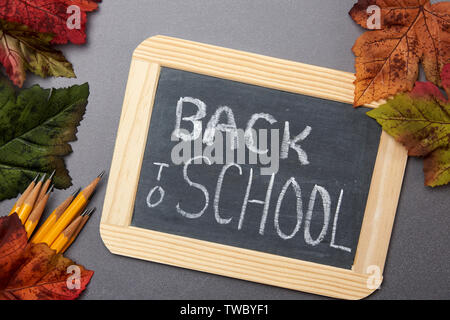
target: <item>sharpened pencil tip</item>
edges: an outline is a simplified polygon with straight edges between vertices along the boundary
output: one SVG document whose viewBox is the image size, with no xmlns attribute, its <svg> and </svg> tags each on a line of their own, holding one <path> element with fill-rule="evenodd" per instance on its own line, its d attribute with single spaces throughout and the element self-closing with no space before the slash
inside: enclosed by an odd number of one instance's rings
<svg viewBox="0 0 450 320">
<path fill-rule="evenodd" d="M 98 176 L 98 178 L 102 178 L 105 173 L 105 170 L 103 170 Z"/>
<path fill-rule="evenodd" d="M 80 216 L 84 216 L 87 215 L 87 214 L 90 209 L 85 209 Z"/>
<path fill-rule="evenodd" d="M 33 181 L 31 182 L 36 182 L 40 174 L 37 174 Z"/>
<path fill-rule="evenodd" d="M 72 194 L 73 197 L 76 197 L 81 190 L 81 187 L 79 187 L 79 188 L 75 190 Z"/>
<path fill-rule="evenodd" d="M 39 182 L 43 182 L 45 178 L 46 174 L 44 173 Z"/>
<path fill-rule="evenodd" d="M 89 217 L 96 211 L 96 207 L 95 207 L 91 209 L 90 210 L 86 215 Z"/>
<path fill-rule="evenodd" d="M 56 170 L 57 169 L 53 170 L 53 171 L 49 177 L 48 180 L 52 180 L 55 174 Z"/>
<path fill-rule="evenodd" d="M 51 186 L 47 192 L 47 194 L 49 194 L 53 191 L 54 187 L 54 185 L 51 185 Z"/>
</svg>

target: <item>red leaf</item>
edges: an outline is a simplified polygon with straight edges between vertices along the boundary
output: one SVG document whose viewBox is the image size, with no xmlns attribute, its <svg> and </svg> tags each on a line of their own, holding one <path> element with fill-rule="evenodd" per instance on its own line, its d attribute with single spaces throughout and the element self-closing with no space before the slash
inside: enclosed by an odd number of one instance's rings
<svg viewBox="0 0 450 320">
<path fill-rule="evenodd" d="M 78 5 L 82 10 L 87 11 L 93 11 L 97 9 L 98 7 L 98 6 L 97 2 L 101 2 L 101 0 L 67 0 L 68 5 L 69 4 Z"/>
<path fill-rule="evenodd" d="M 450 97 L 450 64 L 448 64 L 444 66 L 441 74 L 442 85 L 447 94 L 448 97 Z"/>
<path fill-rule="evenodd" d="M 9 21 L 27 25 L 35 31 L 43 33 L 51 33 L 55 35 L 51 43 L 63 44 L 70 42 L 77 44 L 85 43 L 86 40 L 85 27 L 87 19 L 86 12 L 97 9 L 97 1 L 87 0 L 0 0 L 0 18 Z M 79 18 L 80 22 L 79 28 L 73 28 L 68 26 L 68 22 L 74 13 L 67 8 L 72 5 L 77 5 L 80 9 L 80 14 Z"/>
<path fill-rule="evenodd" d="M 43 243 L 26 245 L 27 241 L 26 233 L 24 228 L 16 214 L 9 217 L 0 218 L 0 300 L 10 299 L 31 300 L 72 300 L 76 298 L 84 291 L 94 272 L 86 269 L 82 266 L 75 263 L 61 254 L 56 254 L 55 250 L 50 249 L 47 244 Z"/>
<path fill-rule="evenodd" d="M 63 54 L 50 46 L 50 41 L 54 37 L 50 34 L 34 32 L 28 26 L 5 21 L 0 19 L 0 62 L 5 68 L 8 75 L 15 85 L 22 86 L 26 76 L 26 69 L 42 77 L 53 76 L 75 77 L 71 63 L 67 61 Z"/>
<path fill-rule="evenodd" d="M 11 275 L 23 261 L 23 257 L 28 241 L 26 233 L 20 220 L 16 214 L 9 216 L 0 218 L 0 288 L 5 287 Z"/>
<path fill-rule="evenodd" d="M 413 89 L 410 94 L 413 98 L 436 98 L 442 101 L 445 101 L 446 99 L 440 90 L 437 86 L 430 82 L 423 82 L 417 81 Z"/>
</svg>

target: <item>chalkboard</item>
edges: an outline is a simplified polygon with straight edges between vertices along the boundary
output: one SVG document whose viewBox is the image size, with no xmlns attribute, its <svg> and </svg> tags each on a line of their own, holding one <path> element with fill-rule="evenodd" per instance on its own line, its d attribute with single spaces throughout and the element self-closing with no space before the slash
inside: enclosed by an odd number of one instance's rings
<svg viewBox="0 0 450 320">
<path fill-rule="evenodd" d="M 160 74 L 135 203 L 132 226 L 295 258 L 348 269 L 352 267 L 359 236 L 381 132 L 376 122 L 365 115 L 366 108 L 354 109 L 347 104 L 311 97 L 163 67 Z M 272 192 L 267 196 L 272 174 L 261 174 L 261 169 L 270 165 L 241 163 L 228 169 L 224 174 L 218 200 L 214 203 L 219 175 L 227 162 L 219 159 L 210 165 L 205 159 L 202 164 L 192 163 L 187 167 L 186 162 L 190 157 L 206 155 L 204 142 L 200 153 L 193 153 L 184 159 L 184 163 L 174 164 L 171 157 L 173 150 L 181 141 L 172 139 L 172 135 L 176 127 L 178 102 L 182 99 L 182 118 L 196 115 L 199 108 L 186 97 L 196 99 L 204 103 L 206 111 L 202 120 L 202 134 L 199 138 L 202 145 L 208 123 L 219 107 L 227 106 L 231 111 L 237 128 L 246 128 L 253 114 L 269 114 L 278 122 L 271 124 L 262 117 L 257 123 L 259 128 L 278 129 L 280 133 L 277 141 L 281 145 L 287 121 L 291 139 L 310 126 L 310 133 L 299 145 L 307 157 L 308 165 L 299 161 L 299 154 L 291 147 L 287 158 L 281 160 L 272 147 L 272 139 L 267 139 L 267 149 L 274 153 L 273 162 L 279 161 L 279 172 L 274 173 Z M 278 233 L 274 222 L 277 203 L 286 182 L 293 177 L 297 183 L 300 197 L 296 196 L 293 182 L 285 190 L 278 213 Z M 182 119 L 179 126 L 188 132 L 193 131 L 192 121 Z M 316 185 L 316 198 L 312 212 L 308 210 L 311 200 L 311 195 Z M 244 201 L 249 182 L 249 176 L 252 168 L 252 178 L 248 200 Z M 220 116 L 219 123 L 229 123 L 224 111 Z M 242 207 L 246 203 L 245 214 L 241 220 Z M 262 201 L 268 204 L 252 203 L 253 199 Z M 215 218 L 215 205 L 219 213 L 219 219 Z M 200 186 L 190 186 L 188 179 Z M 224 155 L 226 142 L 222 142 Z M 182 174 L 186 166 L 188 175 Z M 195 213 L 193 218 L 186 213 Z M 336 218 L 338 203 L 340 207 Z M 233 160 L 237 162 L 237 153 Z"/>
<path fill-rule="evenodd" d="M 354 75 L 350 73 L 162 36 L 155 36 L 146 40 L 134 50 L 109 177 L 100 226 L 101 239 L 112 253 L 225 276 L 345 299 L 359 299 L 371 294 L 380 285 L 407 159 L 405 149 L 391 137 L 383 132 L 374 121 L 365 115 L 367 108 L 378 107 L 375 102 L 358 109 L 353 109 Z"/>
</svg>

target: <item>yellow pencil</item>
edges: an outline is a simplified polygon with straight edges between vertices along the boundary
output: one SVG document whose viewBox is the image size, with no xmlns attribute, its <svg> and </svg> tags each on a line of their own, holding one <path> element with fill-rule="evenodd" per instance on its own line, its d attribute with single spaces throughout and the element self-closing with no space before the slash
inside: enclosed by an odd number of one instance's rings
<svg viewBox="0 0 450 320">
<path fill-rule="evenodd" d="M 40 203 L 38 202 L 45 196 L 47 192 L 53 177 L 56 171 L 57 170 L 54 170 L 49 177 L 42 186 L 42 187 L 38 196 L 36 203 Z"/>
<path fill-rule="evenodd" d="M 84 211 L 82 215 L 81 214 L 82 219 L 81 222 L 77 228 L 74 233 L 69 240 L 69 242 L 65 245 L 61 251 L 63 253 L 67 250 L 77 237 L 89 219 L 91 215 L 95 212 L 96 208 L 95 208 L 88 210 Z"/>
<path fill-rule="evenodd" d="M 43 179 L 45 178 L 45 174 L 41 179 L 36 185 L 24 201 L 18 212 L 18 215 L 22 223 L 24 224 L 31 212 L 38 196 L 42 185 Z"/>
<path fill-rule="evenodd" d="M 23 193 L 16 202 L 10 212 L 9 215 L 12 215 L 13 213 L 17 213 L 19 210 L 24 201 L 33 189 L 39 176 L 39 174 L 37 174 L 35 178 L 29 185 Z"/>
<path fill-rule="evenodd" d="M 80 188 L 77 190 L 61 203 L 50 215 L 43 224 L 37 231 L 30 241 L 33 243 L 37 243 L 41 242 L 43 238 L 51 229 L 59 218 L 69 206 L 70 204 L 73 200 L 80 190 Z"/>
<path fill-rule="evenodd" d="M 56 239 L 49 248 L 56 250 L 56 253 L 60 253 L 64 246 L 69 242 L 71 237 L 73 236 L 81 222 L 83 217 L 79 215 L 60 233 Z"/>
<path fill-rule="evenodd" d="M 49 198 L 51 193 L 53 189 L 53 185 L 44 196 L 37 204 L 33 209 L 25 223 L 25 229 L 27 233 L 28 238 L 31 238 L 30 237 L 38 223 L 44 211 Z"/>
<path fill-rule="evenodd" d="M 100 175 L 89 184 L 86 188 L 82 190 L 65 211 L 62 215 L 56 222 L 49 232 L 44 236 L 41 242 L 47 243 L 50 247 L 52 244 L 60 234 L 72 221 L 80 212 L 87 202 L 89 198 L 97 186 L 103 175 L 104 170 Z"/>
</svg>

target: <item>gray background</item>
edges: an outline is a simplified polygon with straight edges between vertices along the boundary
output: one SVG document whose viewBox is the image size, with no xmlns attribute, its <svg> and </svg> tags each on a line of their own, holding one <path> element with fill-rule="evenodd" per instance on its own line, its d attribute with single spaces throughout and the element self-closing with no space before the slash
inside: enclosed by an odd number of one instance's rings
<svg viewBox="0 0 450 320">
<path fill-rule="evenodd" d="M 45 87 L 57 87 L 89 82 L 91 90 L 87 112 L 79 128 L 78 141 L 72 144 L 74 153 L 67 157 L 66 162 L 75 186 L 84 186 L 103 169 L 109 171 L 132 52 L 144 38 L 159 34 L 171 36 L 352 72 L 354 60 L 351 47 L 363 30 L 350 19 L 348 12 L 356 0 L 158 0 L 104 0 L 99 11 L 88 16 L 88 43 L 83 46 L 70 45 L 61 47 L 68 59 L 73 63 L 78 79 L 42 79 L 29 75 L 25 87 L 37 82 Z M 102 243 L 99 232 L 99 225 L 106 184 L 104 180 L 91 204 L 101 209 L 92 217 L 81 236 L 67 252 L 67 256 L 93 270 L 95 274 L 84 295 L 83 299 L 323 299 L 314 295 L 147 262 L 111 254 Z M 422 160 L 410 157 L 407 168 L 392 237 L 381 289 L 368 299 L 450 299 L 450 272 L 448 266 L 450 260 L 449 239 L 450 207 L 449 186 L 433 189 L 423 186 Z M 51 202 L 53 206 L 68 195 L 69 191 L 56 191 Z M 0 202 L 0 213 L 9 211 L 14 201 Z"/>
</svg>

